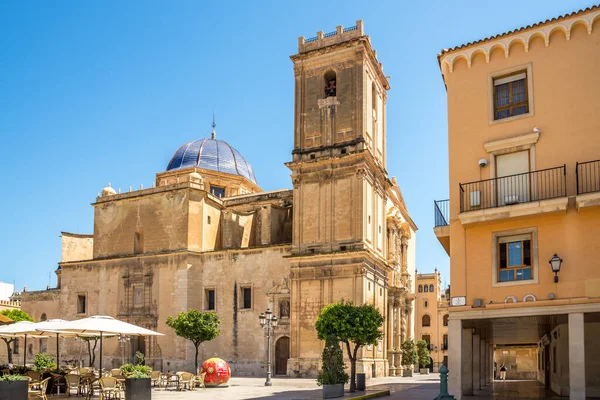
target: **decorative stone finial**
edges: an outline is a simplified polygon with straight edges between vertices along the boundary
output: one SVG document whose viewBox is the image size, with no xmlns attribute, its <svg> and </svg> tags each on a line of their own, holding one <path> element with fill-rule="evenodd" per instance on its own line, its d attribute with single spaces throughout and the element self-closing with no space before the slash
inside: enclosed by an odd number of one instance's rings
<svg viewBox="0 0 600 400">
<path fill-rule="evenodd" d="M 215 114 L 213 110 L 212 130 L 211 135 L 211 137 L 213 140 L 216 139 L 216 132 L 215 127 L 216 129 Z"/>
<path fill-rule="evenodd" d="M 107 187 L 104 188 L 101 193 L 103 198 L 104 197 L 106 196 L 115 195 L 116 193 L 116 191 L 111 187 L 111 183 L 109 182 Z"/>
</svg>

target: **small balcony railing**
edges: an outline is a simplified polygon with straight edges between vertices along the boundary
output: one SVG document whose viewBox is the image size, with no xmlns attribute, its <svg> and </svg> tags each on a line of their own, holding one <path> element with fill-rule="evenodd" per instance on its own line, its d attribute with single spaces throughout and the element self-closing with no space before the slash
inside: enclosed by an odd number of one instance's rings
<svg viewBox="0 0 600 400">
<path fill-rule="evenodd" d="M 557 198 L 566 196 L 566 165 L 563 166 L 502 177 L 460 184 L 460 211 L 462 212 L 492 208 Z"/>
<path fill-rule="evenodd" d="M 576 163 L 577 195 L 595 192 L 600 192 L 600 160 Z"/>
<path fill-rule="evenodd" d="M 449 225 L 449 200 L 442 200 L 434 201 L 434 215 L 435 227 L 445 226 Z"/>
</svg>

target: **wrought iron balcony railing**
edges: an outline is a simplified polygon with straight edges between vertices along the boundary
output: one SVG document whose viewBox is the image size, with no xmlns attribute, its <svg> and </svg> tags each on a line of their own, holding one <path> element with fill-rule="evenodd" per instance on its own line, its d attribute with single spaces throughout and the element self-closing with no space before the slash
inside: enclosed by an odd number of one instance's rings
<svg viewBox="0 0 600 400">
<path fill-rule="evenodd" d="M 460 184 L 460 212 L 494 208 L 530 202 L 552 199 L 566 196 L 566 165 L 563 166 L 502 177 Z"/>
<path fill-rule="evenodd" d="M 600 192 L 600 160 L 576 163 L 577 195 L 595 192 Z"/>
<path fill-rule="evenodd" d="M 434 201 L 434 215 L 435 227 L 444 226 L 449 225 L 449 200 L 442 200 Z"/>
</svg>

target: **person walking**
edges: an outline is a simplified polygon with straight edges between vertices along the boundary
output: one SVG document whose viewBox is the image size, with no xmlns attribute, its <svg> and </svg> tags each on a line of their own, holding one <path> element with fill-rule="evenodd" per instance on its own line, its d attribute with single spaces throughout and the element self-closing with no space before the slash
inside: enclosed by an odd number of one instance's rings
<svg viewBox="0 0 600 400">
<path fill-rule="evenodd" d="M 504 364 L 503 363 L 500 369 L 500 379 L 504 381 L 506 380 L 506 372 L 507 370 Z"/>
</svg>

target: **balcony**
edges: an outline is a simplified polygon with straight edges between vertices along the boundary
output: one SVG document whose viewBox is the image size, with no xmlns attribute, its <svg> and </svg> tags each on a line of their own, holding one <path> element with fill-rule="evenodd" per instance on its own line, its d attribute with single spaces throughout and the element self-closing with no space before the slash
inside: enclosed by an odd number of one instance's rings
<svg viewBox="0 0 600 400">
<path fill-rule="evenodd" d="M 450 244 L 450 238 L 449 215 L 449 200 L 440 200 L 438 201 L 434 201 L 434 224 L 435 222 L 434 233 L 449 256 Z"/>
<path fill-rule="evenodd" d="M 558 211 L 566 211 L 568 200 L 566 190 L 566 165 L 563 166 L 502 177 L 460 184 L 460 210 L 459 219 L 463 225 L 472 223 Z"/>
<path fill-rule="evenodd" d="M 576 163 L 576 173 L 577 191 L 576 204 L 578 211 L 582 208 L 596 206 L 600 206 L 600 160 Z"/>
</svg>

